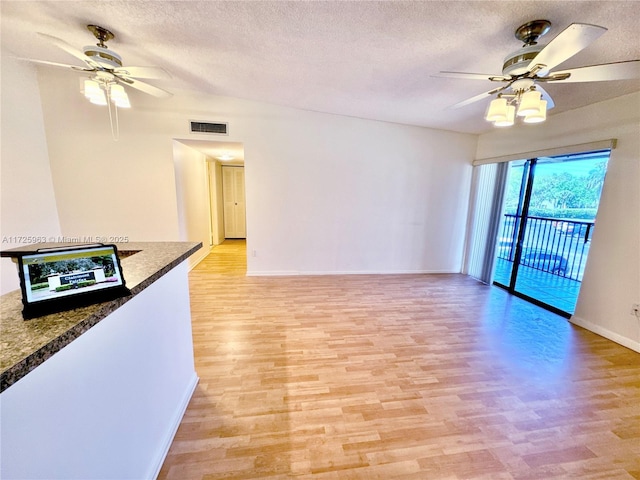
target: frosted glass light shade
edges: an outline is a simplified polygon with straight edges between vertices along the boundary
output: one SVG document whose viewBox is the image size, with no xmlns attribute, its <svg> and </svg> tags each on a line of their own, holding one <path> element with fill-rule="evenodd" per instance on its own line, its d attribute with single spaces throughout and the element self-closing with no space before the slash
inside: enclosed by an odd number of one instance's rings
<svg viewBox="0 0 640 480">
<path fill-rule="evenodd" d="M 107 105 L 107 102 L 105 94 L 103 90 L 99 88 L 99 90 L 96 94 L 92 95 L 89 99 L 92 104 L 100 105 L 102 106 Z"/>
<path fill-rule="evenodd" d="M 521 98 L 520 103 L 517 114 L 519 116 L 523 116 L 535 114 L 539 113 L 540 111 L 541 93 L 535 90 L 531 90 L 524 93 Z"/>
<path fill-rule="evenodd" d="M 490 103 L 485 119 L 492 122 L 499 121 L 506 121 L 508 113 L 507 100 L 503 98 L 496 98 L 490 102 Z"/>
<path fill-rule="evenodd" d="M 538 123 L 542 122 L 546 120 L 547 106 L 547 101 L 541 99 L 540 104 L 540 109 L 538 113 L 530 114 L 526 116 L 523 121 L 526 123 Z"/>
<path fill-rule="evenodd" d="M 125 98 L 119 99 L 114 99 L 112 100 L 115 105 L 120 108 L 129 108 L 132 106 L 131 105 L 128 98 L 126 96 Z"/>
<path fill-rule="evenodd" d="M 84 82 L 83 88 L 85 97 L 92 103 L 98 105 L 106 105 L 107 102 L 104 90 L 101 87 L 99 83 L 93 80 L 87 79 Z"/>
<path fill-rule="evenodd" d="M 100 96 L 101 89 L 98 83 L 87 78 L 84 82 L 84 94 L 86 98 L 90 99 L 95 96 Z"/>
<path fill-rule="evenodd" d="M 130 108 L 131 106 L 127 95 L 122 85 L 115 84 L 111 86 L 110 93 L 112 102 L 118 107 L 123 108 Z"/>
<path fill-rule="evenodd" d="M 515 121 L 516 111 L 515 106 L 507 106 L 507 114 L 505 119 L 496 121 L 494 123 L 495 126 L 500 127 L 506 127 L 514 125 Z"/>
</svg>

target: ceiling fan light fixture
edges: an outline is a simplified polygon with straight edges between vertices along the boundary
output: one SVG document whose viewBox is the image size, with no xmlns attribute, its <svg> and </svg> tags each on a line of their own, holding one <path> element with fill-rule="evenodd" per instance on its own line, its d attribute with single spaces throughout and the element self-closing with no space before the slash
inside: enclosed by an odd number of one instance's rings
<svg viewBox="0 0 640 480">
<path fill-rule="evenodd" d="M 131 105 L 128 98 L 124 98 L 122 99 L 112 99 L 112 102 L 119 108 L 131 108 Z"/>
<path fill-rule="evenodd" d="M 516 110 L 515 106 L 511 105 L 507 105 L 507 113 L 506 118 L 499 120 L 495 121 L 494 124 L 497 127 L 506 127 L 513 126 L 515 122 Z"/>
<path fill-rule="evenodd" d="M 129 99 L 122 85 L 116 84 L 112 84 L 110 90 L 110 94 L 112 102 L 119 108 L 130 108 L 131 106 Z"/>
<path fill-rule="evenodd" d="M 105 93 L 102 89 L 98 88 L 98 90 L 97 91 L 92 93 L 90 97 L 87 97 L 92 104 L 103 106 L 107 105 L 107 101 Z"/>
<path fill-rule="evenodd" d="M 541 92 L 534 90 L 530 90 L 522 94 L 520 101 L 517 113 L 518 116 L 524 116 L 537 114 L 541 112 Z"/>
<path fill-rule="evenodd" d="M 525 116 L 523 120 L 524 123 L 540 123 L 546 121 L 547 105 L 547 100 L 540 100 L 540 109 L 538 113 L 530 114 Z"/>
<path fill-rule="evenodd" d="M 525 43 L 521 48 L 511 53 L 504 58 L 501 75 L 492 75 L 464 72 L 442 71 L 436 76 L 463 79 L 499 82 L 505 85 L 476 95 L 455 104 L 451 108 L 460 108 L 498 93 L 498 98 L 490 103 L 484 118 L 498 126 L 509 126 L 514 124 L 511 119 L 511 106 L 509 116 L 504 115 L 505 106 L 499 99 L 507 98 L 507 105 L 513 106 L 523 123 L 539 123 L 546 120 L 547 110 L 554 108 L 555 102 L 541 85 L 547 82 L 561 82 L 574 83 L 640 79 L 640 59 L 612 62 L 555 71 L 557 67 L 587 47 L 607 31 L 605 27 L 583 23 L 572 23 L 545 45 L 538 45 L 538 39 L 548 33 L 551 27 L 551 21 L 539 19 L 524 24 L 516 29 L 515 37 Z"/>
<path fill-rule="evenodd" d="M 485 119 L 491 122 L 502 121 L 506 121 L 508 112 L 507 100 L 504 98 L 496 98 L 490 102 L 488 110 Z"/>
<path fill-rule="evenodd" d="M 99 96 L 101 91 L 100 86 L 96 81 L 89 79 L 85 79 L 83 85 L 83 91 L 84 95 L 87 99 L 91 99 L 92 97 Z"/>
</svg>

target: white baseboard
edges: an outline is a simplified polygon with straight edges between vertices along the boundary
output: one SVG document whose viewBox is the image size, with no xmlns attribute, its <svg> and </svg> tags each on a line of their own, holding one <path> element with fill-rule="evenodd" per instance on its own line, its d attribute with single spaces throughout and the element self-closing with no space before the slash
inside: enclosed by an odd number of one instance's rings
<svg viewBox="0 0 640 480">
<path fill-rule="evenodd" d="M 247 271 L 247 276 L 320 276 L 343 275 L 394 275 L 427 274 L 459 274 L 461 271 L 447 270 L 397 270 L 393 271 Z"/>
<path fill-rule="evenodd" d="M 640 342 L 631 339 L 611 331 L 601 326 L 575 316 L 573 316 L 568 320 L 572 323 L 588 330 L 623 346 L 640 353 Z"/>
<path fill-rule="evenodd" d="M 156 479 L 159 474 L 179 426 L 195 389 L 199 381 L 199 378 L 195 372 L 194 373 L 181 400 L 173 416 L 170 427 L 167 432 L 162 443 L 162 447 L 158 453 L 158 454 L 150 469 L 151 474 L 146 478 Z"/>
<path fill-rule="evenodd" d="M 190 271 L 194 268 L 211 253 L 212 249 L 211 246 L 204 246 L 199 250 L 198 250 L 197 254 L 192 255 L 188 260 L 188 270 Z"/>
</svg>

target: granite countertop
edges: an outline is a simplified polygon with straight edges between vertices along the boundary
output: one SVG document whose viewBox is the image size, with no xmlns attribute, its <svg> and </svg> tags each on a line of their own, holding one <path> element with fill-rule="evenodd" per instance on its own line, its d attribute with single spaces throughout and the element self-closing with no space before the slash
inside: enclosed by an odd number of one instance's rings
<svg viewBox="0 0 640 480">
<path fill-rule="evenodd" d="M 149 286 L 202 247 L 202 243 L 190 242 L 130 242 L 117 245 L 121 260 L 121 264 L 127 287 L 131 290 L 132 295 L 114 300 L 49 315 L 25 321 L 22 316 L 22 296 L 19 290 L 8 293 L 0 297 L 0 392 L 2 392 L 117 309 Z M 50 247 L 52 244 L 38 244 L 2 252 L 2 256 L 14 256 L 21 251 Z"/>
</svg>

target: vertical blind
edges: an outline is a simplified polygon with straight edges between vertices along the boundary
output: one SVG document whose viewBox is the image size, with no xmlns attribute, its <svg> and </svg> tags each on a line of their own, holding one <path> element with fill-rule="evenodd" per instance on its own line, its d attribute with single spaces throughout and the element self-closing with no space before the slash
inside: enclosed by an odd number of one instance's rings
<svg viewBox="0 0 640 480">
<path fill-rule="evenodd" d="M 469 218 L 469 233 L 467 237 L 464 273 L 469 275 L 487 284 L 491 284 L 493 280 L 493 273 L 495 257 L 496 239 L 500 226 L 502 207 L 509 164 L 505 162 L 488 164 L 475 166 L 473 171 L 471 196 L 472 200 Z"/>
</svg>

